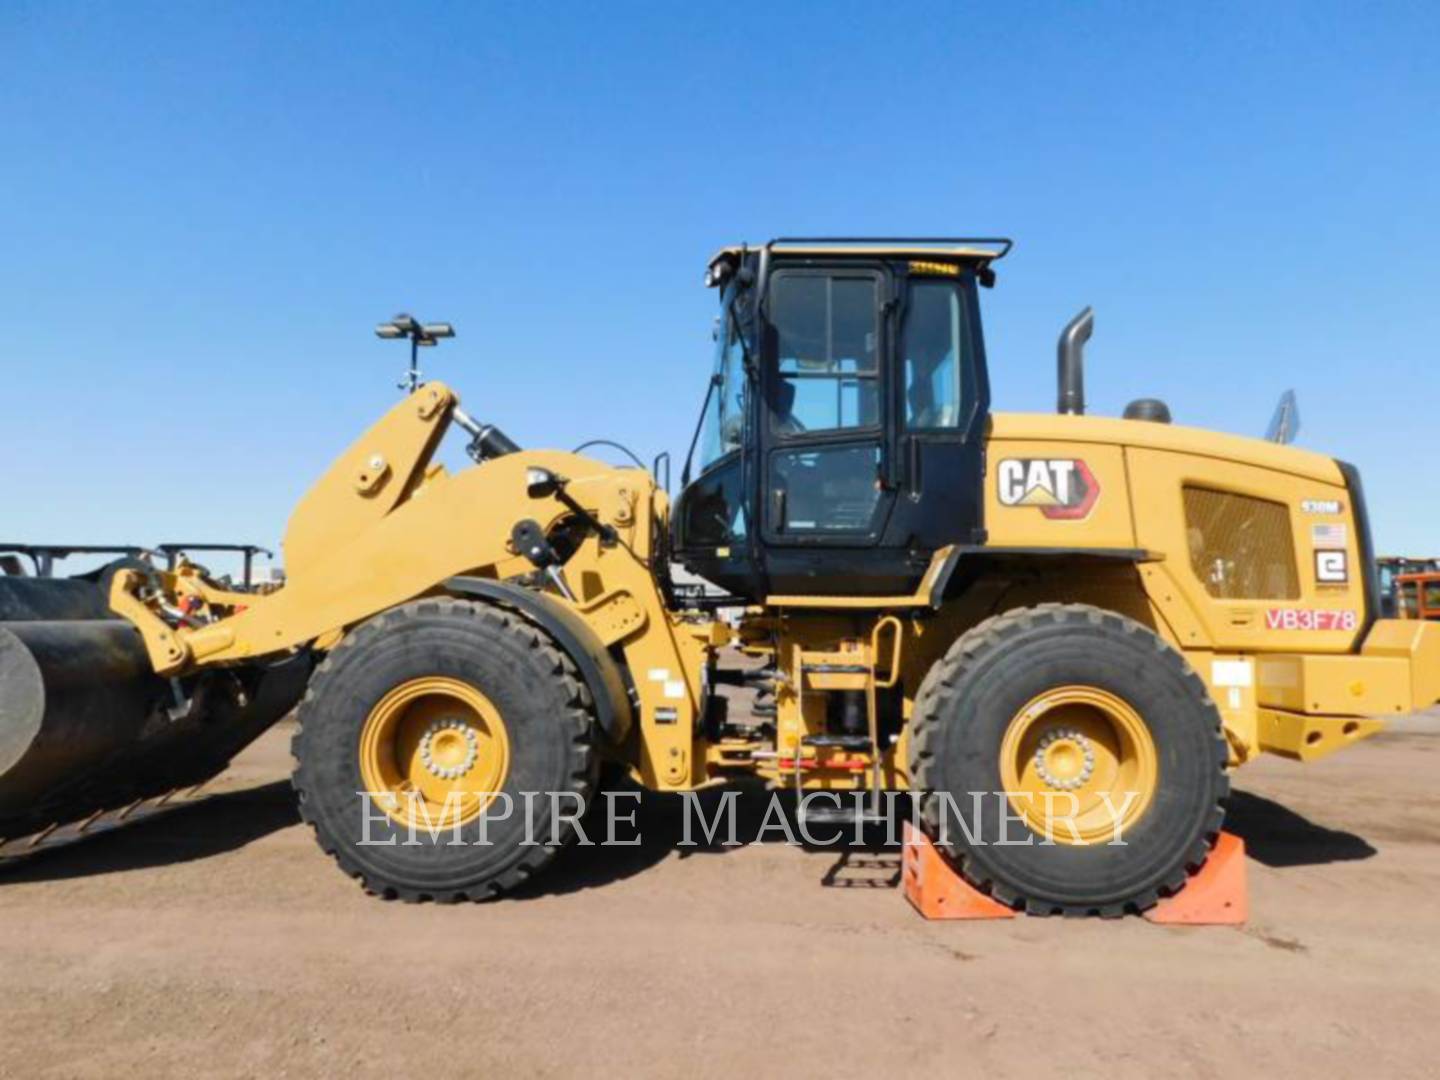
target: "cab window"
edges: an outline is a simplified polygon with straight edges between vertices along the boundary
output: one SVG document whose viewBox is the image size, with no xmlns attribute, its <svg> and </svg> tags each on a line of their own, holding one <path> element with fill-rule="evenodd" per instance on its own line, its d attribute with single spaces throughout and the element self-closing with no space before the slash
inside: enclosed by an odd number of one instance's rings
<svg viewBox="0 0 1440 1080">
<path fill-rule="evenodd" d="M 878 348 L 878 279 L 871 275 L 836 275 L 821 273 L 786 273 L 778 275 L 772 285 L 769 316 L 775 332 L 777 373 L 772 404 L 772 430 L 783 437 L 812 432 L 876 426 L 879 418 Z"/>
<path fill-rule="evenodd" d="M 962 423 L 963 388 L 962 377 L 966 359 L 961 352 L 968 337 L 963 332 L 961 295 L 955 284 L 948 281 L 919 279 L 911 281 L 902 332 L 902 348 L 904 363 L 905 423 L 909 429 L 955 429 Z"/>
<path fill-rule="evenodd" d="M 740 448 L 743 438 L 747 402 L 748 384 L 744 367 L 745 350 L 740 339 L 736 320 L 730 315 L 729 306 L 735 299 L 727 294 L 716 328 L 716 354 L 713 385 L 707 400 L 701 435 L 699 463 L 702 471 L 729 453 Z"/>
</svg>

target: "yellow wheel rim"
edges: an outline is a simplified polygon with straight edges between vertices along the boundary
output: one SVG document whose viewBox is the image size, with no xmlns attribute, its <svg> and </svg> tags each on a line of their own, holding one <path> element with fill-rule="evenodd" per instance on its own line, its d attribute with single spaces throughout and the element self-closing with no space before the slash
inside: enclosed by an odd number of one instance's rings
<svg viewBox="0 0 1440 1080">
<path fill-rule="evenodd" d="M 500 713 L 484 694 L 465 682 L 446 677 L 434 676 L 410 680 L 393 688 L 372 708 L 363 725 L 359 750 L 361 777 L 375 804 L 393 820 L 406 828 L 452 829 L 477 818 L 505 784 L 511 759 L 508 733 Z"/>
<path fill-rule="evenodd" d="M 1035 833 L 1059 843 L 1082 845 L 1108 843 L 1143 816 L 1153 799 L 1158 783 L 1157 756 L 1153 737 L 1139 714 L 1121 698 L 1105 690 L 1088 686 L 1065 686 L 1032 698 L 1012 719 L 1002 741 L 999 764 L 1002 782 L 1012 809 Z"/>
</svg>

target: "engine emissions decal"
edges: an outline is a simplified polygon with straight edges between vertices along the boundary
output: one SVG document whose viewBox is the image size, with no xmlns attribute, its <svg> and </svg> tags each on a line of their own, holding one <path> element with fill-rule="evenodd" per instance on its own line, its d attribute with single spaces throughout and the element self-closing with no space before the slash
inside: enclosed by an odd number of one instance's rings
<svg viewBox="0 0 1440 1080">
<path fill-rule="evenodd" d="M 1266 629 L 1274 631 L 1352 631 L 1357 630 L 1359 621 L 1357 612 L 1353 610 L 1321 609 L 1272 608 L 1265 612 Z"/>
<path fill-rule="evenodd" d="M 1083 519 L 1091 512 L 1100 494 L 1100 484 L 1085 462 L 1078 459 L 1011 459 L 1002 459 L 997 466 L 997 492 L 1000 504 L 1007 507 L 1036 507 L 1046 518 L 1065 520 Z"/>
</svg>

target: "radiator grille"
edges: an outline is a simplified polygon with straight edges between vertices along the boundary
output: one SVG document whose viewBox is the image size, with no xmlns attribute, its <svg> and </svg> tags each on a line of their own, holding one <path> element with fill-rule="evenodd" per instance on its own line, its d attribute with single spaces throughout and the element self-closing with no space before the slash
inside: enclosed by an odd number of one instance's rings
<svg viewBox="0 0 1440 1080">
<path fill-rule="evenodd" d="M 1195 574 L 1213 597 L 1228 599 L 1297 599 L 1300 591 L 1289 512 L 1285 504 L 1238 494 L 1187 485 L 1183 491 L 1190 555 Z"/>
</svg>

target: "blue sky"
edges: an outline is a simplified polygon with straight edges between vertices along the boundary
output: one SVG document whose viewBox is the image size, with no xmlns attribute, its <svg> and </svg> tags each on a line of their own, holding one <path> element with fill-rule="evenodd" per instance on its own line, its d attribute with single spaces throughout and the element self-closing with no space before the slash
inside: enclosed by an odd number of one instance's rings
<svg viewBox="0 0 1440 1080">
<path fill-rule="evenodd" d="M 9 3 L 0 8 L 0 326 L 0 450 L 5 461 L 0 540 L 279 539 L 290 507 L 329 460 L 395 398 L 403 350 L 372 338 L 372 324 L 400 310 L 456 323 L 460 337 L 426 356 L 429 372 L 459 388 L 468 409 L 529 445 L 570 446 L 597 436 L 683 455 L 710 363 L 714 295 L 699 284 L 706 257 L 721 243 L 784 234 L 1009 234 L 1019 243 L 984 298 L 995 404 L 1010 411 L 1054 408 L 1054 338 L 1071 313 L 1089 302 L 1098 312 L 1087 372 L 1092 411 L 1115 414 L 1132 396 L 1163 395 L 1179 422 L 1259 435 L 1283 389 L 1299 393 L 1302 443 L 1361 465 L 1382 550 L 1439 554 L 1440 230 L 1440 7 L 1421 4 L 320 4 Z"/>
</svg>

